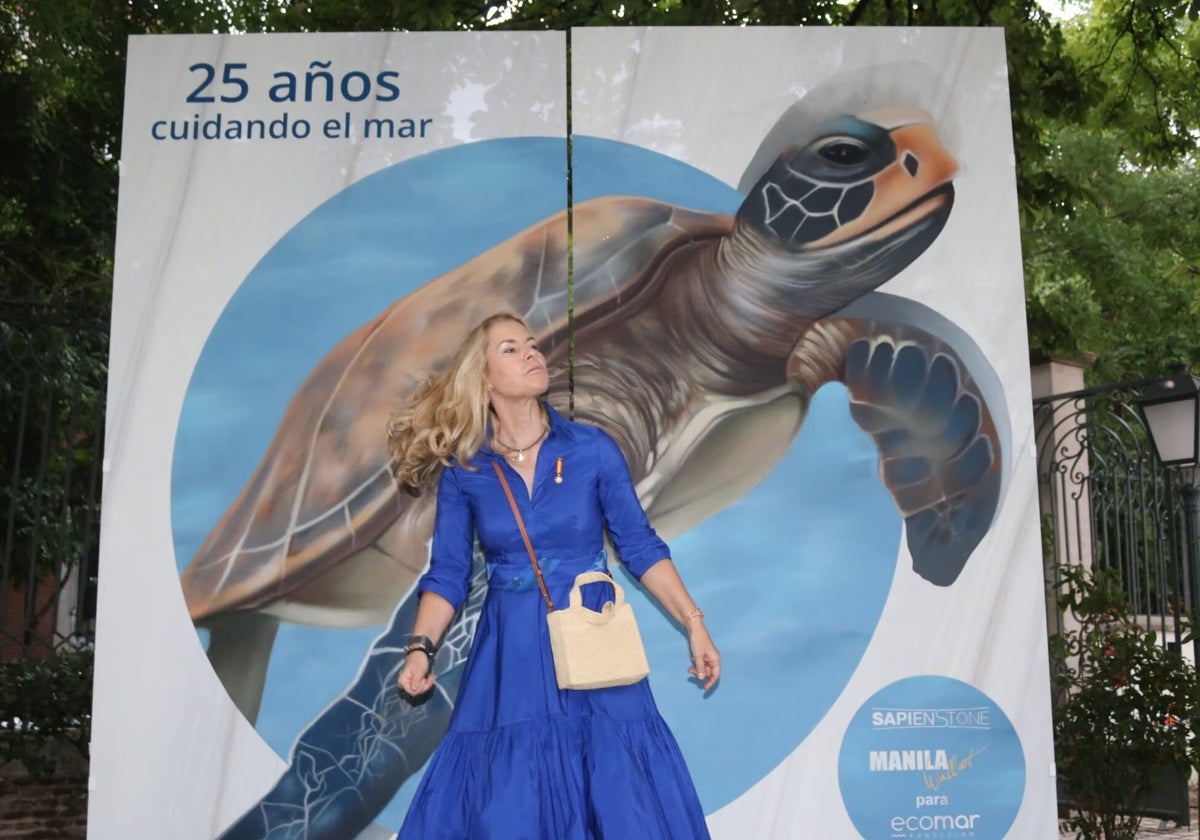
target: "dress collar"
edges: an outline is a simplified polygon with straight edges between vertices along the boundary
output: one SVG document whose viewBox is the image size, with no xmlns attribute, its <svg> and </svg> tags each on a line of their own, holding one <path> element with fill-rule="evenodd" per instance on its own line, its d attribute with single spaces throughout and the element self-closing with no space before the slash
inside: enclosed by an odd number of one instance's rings
<svg viewBox="0 0 1200 840">
<path fill-rule="evenodd" d="M 545 411 L 549 425 L 549 431 L 542 446 L 559 436 L 564 441 L 573 441 L 575 437 L 575 431 L 570 421 L 566 420 L 556 409 L 543 399 L 542 404 Z M 489 421 L 486 431 L 483 445 L 477 454 L 491 459 L 504 461 L 504 456 L 492 449 L 490 442 L 492 438 L 492 429 Z"/>
<path fill-rule="evenodd" d="M 550 425 L 550 436 L 560 434 L 569 440 L 573 440 L 575 436 L 575 431 L 572 424 L 568 421 L 555 409 L 548 402 L 543 402 Z"/>
</svg>

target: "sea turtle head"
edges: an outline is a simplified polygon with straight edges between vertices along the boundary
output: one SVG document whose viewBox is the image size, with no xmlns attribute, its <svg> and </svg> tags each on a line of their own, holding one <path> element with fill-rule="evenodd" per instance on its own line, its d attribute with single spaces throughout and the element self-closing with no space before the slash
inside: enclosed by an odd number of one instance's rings
<svg viewBox="0 0 1200 840">
<path fill-rule="evenodd" d="M 773 254 L 773 262 L 793 266 L 792 276 L 823 286 L 845 280 L 873 289 L 919 257 L 943 228 L 953 204 L 953 180 L 960 167 L 943 147 L 927 113 L 912 107 L 892 107 L 858 115 L 840 115 L 822 121 L 800 140 L 784 150 L 749 190 L 736 218 L 740 232 Z"/>
</svg>

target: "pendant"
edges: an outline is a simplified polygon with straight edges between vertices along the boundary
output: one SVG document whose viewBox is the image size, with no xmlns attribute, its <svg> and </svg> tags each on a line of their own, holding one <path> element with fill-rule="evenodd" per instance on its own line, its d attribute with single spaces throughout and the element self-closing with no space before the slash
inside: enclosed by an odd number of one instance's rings
<svg viewBox="0 0 1200 840">
<path fill-rule="evenodd" d="M 524 462 L 525 458 L 523 452 L 524 451 L 518 451 L 515 460 L 518 462 Z"/>
</svg>

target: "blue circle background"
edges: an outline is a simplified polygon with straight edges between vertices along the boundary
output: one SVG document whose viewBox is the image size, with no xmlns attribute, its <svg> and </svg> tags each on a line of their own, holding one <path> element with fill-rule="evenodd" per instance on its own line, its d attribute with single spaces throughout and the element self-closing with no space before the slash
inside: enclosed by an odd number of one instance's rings
<svg viewBox="0 0 1200 840">
<path fill-rule="evenodd" d="M 864 653 L 888 595 L 898 552 L 901 519 L 878 478 L 876 448 L 851 420 L 844 389 L 832 385 L 817 393 L 800 433 L 783 462 L 744 498 L 672 541 L 673 554 L 722 651 L 724 676 L 719 689 L 704 697 L 687 678 L 687 641 L 629 586 L 652 667 L 652 689 L 686 756 L 707 813 L 737 798 L 794 750 L 835 702 Z M 341 339 L 396 300 L 565 206 L 565 144 L 561 138 L 518 138 L 457 146 L 396 164 L 348 187 L 306 216 L 268 252 L 236 291 L 210 334 L 189 383 L 174 444 L 171 505 L 176 561 L 181 571 L 256 468 L 296 387 Z M 379 627 L 348 630 L 283 624 L 271 657 L 257 731 L 278 754 L 286 757 L 297 734 L 352 680 Z M 735 190 L 691 166 L 638 147 L 578 135 L 574 140 L 574 201 L 616 194 L 643 196 L 700 210 L 732 213 L 742 198 Z M 402 819 L 418 779 L 407 781 L 376 821 L 395 828 Z"/>
<path fill-rule="evenodd" d="M 978 689 L 962 681 L 940 676 L 915 676 L 890 684 L 876 693 L 856 712 L 843 738 L 838 765 L 840 791 L 849 816 L 864 840 L 888 840 L 906 838 L 970 838 L 974 840 L 1000 840 L 1005 837 L 1017 813 L 1024 795 L 1026 770 L 1023 749 L 1014 727 L 998 705 Z M 875 726 L 874 715 L 889 710 L 970 709 L 987 710 L 988 728 L 975 728 Z M 942 779 L 940 770 L 929 776 L 922 770 L 872 771 L 870 760 L 871 751 L 905 751 L 944 750 L 952 765 L 970 762 L 950 778 Z M 973 830 L 895 831 L 891 823 L 894 817 L 980 814 Z M 947 796 L 948 804 L 917 806 L 917 796 Z"/>
</svg>

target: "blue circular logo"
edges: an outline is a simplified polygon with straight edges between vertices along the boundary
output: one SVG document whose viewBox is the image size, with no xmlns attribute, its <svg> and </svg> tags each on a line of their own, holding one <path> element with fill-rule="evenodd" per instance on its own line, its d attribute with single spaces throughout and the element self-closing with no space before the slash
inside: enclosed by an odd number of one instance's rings
<svg viewBox="0 0 1200 840">
<path fill-rule="evenodd" d="M 999 840 L 1005 836 L 1019 809 L 1025 786 L 1025 761 L 1018 734 L 1002 710 L 985 694 L 965 682 L 938 676 L 917 676 L 898 681 L 877 692 L 857 711 L 845 734 L 839 756 L 839 784 L 845 806 L 854 825 L 865 840 L 903 840 L 907 838 L 970 838 L 974 840 Z"/>
</svg>

